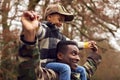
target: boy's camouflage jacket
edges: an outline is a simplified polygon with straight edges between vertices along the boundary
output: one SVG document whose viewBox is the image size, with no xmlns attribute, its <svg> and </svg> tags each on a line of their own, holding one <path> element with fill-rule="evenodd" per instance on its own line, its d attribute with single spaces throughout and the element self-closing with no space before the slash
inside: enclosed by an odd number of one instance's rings
<svg viewBox="0 0 120 80">
<path fill-rule="evenodd" d="M 42 68 L 40 64 L 40 60 L 39 51 L 38 47 L 35 45 L 29 45 L 22 43 L 19 49 L 19 53 L 20 53 L 18 57 L 20 64 L 19 62 L 18 71 L 19 73 L 18 80 L 58 80 L 58 78 L 57 74 L 53 71 L 49 69 Z M 96 70 L 98 65 L 100 64 L 101 60 L 101 56 L 99 54 L 95 53 L 91 53 L 87 58 L 87 59 L 84 65 L 83 65 L 86 69 L 87 76 L 88 80 L 90 80 L 91 76 L 95 73 Z M 78 80 L 78 79 L 80 80 L 78 75 L 77 75 L 73 73 L 72 72 L 71 80 Z"/>
</svg>

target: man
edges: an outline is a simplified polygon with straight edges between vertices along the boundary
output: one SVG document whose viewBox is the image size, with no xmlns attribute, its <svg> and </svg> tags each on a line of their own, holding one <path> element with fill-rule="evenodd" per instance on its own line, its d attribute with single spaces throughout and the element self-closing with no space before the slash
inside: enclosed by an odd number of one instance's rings
<svg viewBox="0 0 120 80">
<path fill-rule="evenodd" d="M 74 42 L 69 40 L 69 41 L 60 40 L 62 41 L 58 42 L 57 49 L 56 48 L 56 53 L 57 57 L 55 58 L 57 58 L 56 62 L 51 62 L 46 65 L 46 68 L 52 69 L 53 70 L 59 74 L 59 80 L 71 80 L 71 69 L 75 71 L 73 72 L 76 72 L 80 74 L 80 79 L 83 80 L 87 80 L 86 73 L 86 72 L 85 68 L 81 66 L 77 66 L 77 64 L 79 60 L 79 55 L 78 57 L 79 50 L 77 44 Z M 73 48 L 69 47 L 69 45 L 72 45 Z M 77 46 L 77 51 L 76 49 Z"/>
<path fill-rule="evenodd" d="M 80 77 L 79 75 L 78 80 L 81 80 L 81 76 L 82 77 L 85 75 L 81 75 L 82 71 L 81 69 L 77 71 L 76 72 L 76 67 L 77 69 L 79 65 L 78 64 L 79 60 L 80 62 L 80 56 L 79 58 L 80 53 L 79 50 L 80 52 L 78 45 L 73 41 L 60 41 L 57 45 L 57 51 L 56 49 L 57 57 L 57 61 L 61 63 L 64 63 L 69 65 L 72 71 L 72 72 L 80 74 Z M 93 48 L 92 49 L 92 53 L 96 55 L 98 51 L 98 49 L 96 45 L 92 45 L 95 47 Z M 86 68 L 87 70 L 87 67 Z"/>
<path fill-rule="evenodd" d="M 56 57 L 56 55 L 55 51 L 57 43 L 62 40 L 66 40 L 66 37 L 62 35 L 59 31 L 59 27 L 61 27 L 63 23 L 63 22 L 72 21 L 74 16 L 66 11 L 63 6 L 59 5 L 60 4 L 56 4 L 54 5 L 50 5 L 47 9 L 46 7 L 45 16 L 45 20 L 47 20 L 46 22 L 40 23 L 39 22 L 39 17 L 35 12 L 31 11 L 24 12 L 23 17 L 22 15 L 21 21 L 23 25 L 23 31 L 21 35 L 21 41 L 23 42 L 20 49 L 19 50 L 19 59 L 20 59 L 22 63 L 19 67 L 19 69 L 21 69 L 26 70 L 25 67 L 29 65 L 30 68 L 30 66 L 35 66 L 33 67 L 31 68 L 35 68 L 36 66 L 33 65 L 35 65 L 39 62 L 39 57 L 41 58 L 42 67 L 43 66 L 45 66 L 47 62 L 55 61 Z M 93 44 L 93 42 L 78 42 L 78 46 L 81 48 L 92 48 L 91 43 Z M 24 77 L 26 75 L 28 74 L 24 74 L 20 73 L 22 77 L 19 77 L 19 79 Z M 31 70 L 27 72 L 32 72 L 33 69 L 28 69 Z M 39 48 L 40 54 L 40 57 L 38 51 L 39 50 L 37 50 Z M 30 64 L 33 62 L 35 64 Z M 29 79 L 31 79 L 36 77 L 33 77 Z M 29 59 L 31 62 L 28 62 Z M 20 70 L 21 73 L 22 70 Z M 37 45 L 37 49 L 36 46 Z"/>
<path fill-rule="evenodd" d="M 27 55 L 29 56 L 21 58 L 22 62 L 20 64 L 20 68 L 19 66 L 20 71 L 19 71 L 21 75 L 20 76 L 19 78 L 18 76 L 18 80 L 58 80 L 58 75 L 57 77 L 56 73 L 49 69 L 42 68 L 39 63 L 39 58 L 38 58 L 34 56 L 38 56 L 37 53 L 40 54 L 37 52 L 37 48 L 36 48 L 32 46 L 24 46 L 25 51 L 26 50 L 25 54 L 29 54 Z M 57 46 L 57 51 L 56 49 L 57 55 L 57 61 L 63 63 L 68 64 L 72 70 L 71 80 L 80 80 L 80 74 L 77 73 L 79 72 L 75 72 L 76 67 L 77 68 L 79 60 L 80 60 L 79 55 L 80 54 L 79 51 L 78 46 L 75 42 L 71 41 L 60 41 Z M 85 67 L 87 76 L 87 79 L 89 80 L 92 75 L 93 75 L 97 68 L 97 67 L 101 61 L 101 57 L 99 53 L 98 52 L 97 48 L 94 44 L 94 48 L 91 49 L 92 51 L 90 55 L 88 57 L 86 62 L 83 67 Z"/>
</svg>

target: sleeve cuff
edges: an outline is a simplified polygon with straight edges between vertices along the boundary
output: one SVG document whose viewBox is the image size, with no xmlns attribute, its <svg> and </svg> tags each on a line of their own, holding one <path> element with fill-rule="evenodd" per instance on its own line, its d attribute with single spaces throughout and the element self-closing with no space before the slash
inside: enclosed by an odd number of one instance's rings
<svg viewBox="0 0 120 80">
<path fill-rule="evenodd" d="M 36 38 L 35 36 L 35 41 L 33 42 L 31 42 L 24 40 L 24 35 L 21 35 L 20 38 L 22 42 L 28 45 L 34 45 L 36 42 Z"/>
<path fill-rule="evenodd" d="M 81 49 L 85 48 L 89 48 L 89 42 L 78 42 L 78 47 Z"/>
<path fill-rule="evenodd" d="M 98 66 L 101 62 L 101 58 L 102 59 L 101 55 L 100 55 L 96 53 L 91 53 L 88 57 L 88 59 L 92 59 Z"/>
</svg>

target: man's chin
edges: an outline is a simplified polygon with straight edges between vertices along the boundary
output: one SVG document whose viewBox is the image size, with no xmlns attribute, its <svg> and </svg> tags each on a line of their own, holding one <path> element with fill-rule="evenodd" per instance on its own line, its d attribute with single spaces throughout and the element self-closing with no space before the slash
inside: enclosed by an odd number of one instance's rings
<svg viewBox="0 0 120 80">
<path fill-rule="evenodd" d="M 75 70 L 78 66 L 78 64 L 74 64 L 73 66 L 72 64 L 72 69 Z"/>
</svg>

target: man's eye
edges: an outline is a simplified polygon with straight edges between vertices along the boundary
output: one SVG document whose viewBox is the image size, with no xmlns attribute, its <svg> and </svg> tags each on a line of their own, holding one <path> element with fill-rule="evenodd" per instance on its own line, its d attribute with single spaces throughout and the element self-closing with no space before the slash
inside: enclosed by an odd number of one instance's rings
<svg viewBox="0 0 120 80">
<path fill-rule="evenodd" d="M 76 51 L 72 51 L 72 54 L 73 56 L 78 54 L 77 53 Z"/>
</svg>

